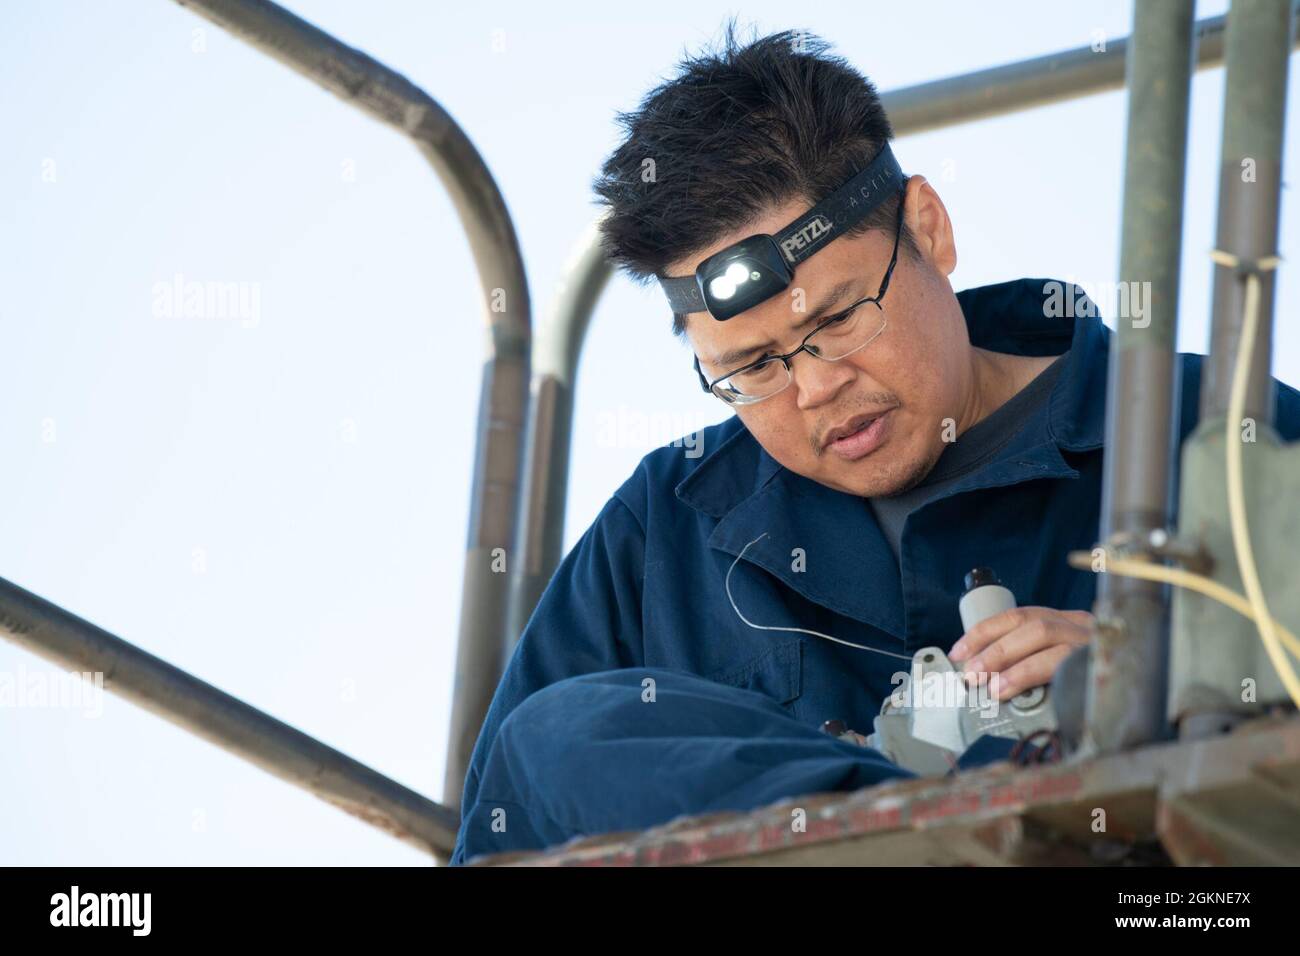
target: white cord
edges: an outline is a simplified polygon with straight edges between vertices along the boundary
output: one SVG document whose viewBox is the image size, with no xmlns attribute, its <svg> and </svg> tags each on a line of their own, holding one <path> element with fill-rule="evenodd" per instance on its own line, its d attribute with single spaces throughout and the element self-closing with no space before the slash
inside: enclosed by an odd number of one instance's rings
<svg viewBox="0 0 1300 956">
<path fill-rule="evenodd" d="M 1269 658 L 1294 703 L 1300 708 L 1300 681 L 1280 645 L 1274 620 L 1269 612 L 1259 576 L 1249 532 L 1243 484 L 1243 440 L 1239 431 L 1244 413 L 1250 361 L 1254 348 L 1258 322 L 1260 271 L 1276 268 L 1280 260 L 1274 255 L 1261 260 L 1247 273 L 1242 327 L 1234 367 L 1226 425 L 1227 488 L 1232 540 L 1245 591 L 1253 610 L 1256 626 Z M 1220 264 L 1234 269 L 1240 266 L 1240 257 L 1215 249 L 1210 255 Z"/>
<path fill-rule="evenodd" d="M 1072 552 L 1068 560 L 1073 567 L 1168 583 L 1199 592 L 1231 608 L 1254 621 L 1269 658 L 1293 702 L 1300 708 L 1300 681 L 1281 647 L 1278 635 L 1291 651 L 1300 657 L 1300 641 L 1268 611 L 1249 536 L 1242 475 L 1242 439 L 1238 431 L 1243 416 L 1249 363 L 1257 328 L 1259 293 L 1259 271 L 1276 268 L 1280 257 L 1269 257 L 1256 262 L 1256 270 L 1248 273 L 1241 334 L 1235 362 L 1226 422 L 1226 455 L 1229 516 L 1234 548 L 1247 597 L 1237 594 L 1211 578 L 1181 569 L 1166 567 L 1145 559 L 1108 559 L 1101 569 L 1091 565 L 1092 552 Z M 1237 256 L 1215 249 L 1210 256 L 1218 263 L 1235 270 L 1241 262 Z"/>
<path fill-rule="evenodd" d="M 762 625 L 753 623 L 745 617 L 738 607 L 730 589 L 730 579 L 735 567 L 750 547 L 767 536 L 766 532 L 744 546 L 731 565 L 725 578 L 725 589 L 730 603 L 740 620 L 752 628 L 764 630 L 800 633 L 821 637 L 839 644 L 912 662 L 913 657 L 854 643 L 825 634 L 807 629 L 792 627 Z"/>
</svg>

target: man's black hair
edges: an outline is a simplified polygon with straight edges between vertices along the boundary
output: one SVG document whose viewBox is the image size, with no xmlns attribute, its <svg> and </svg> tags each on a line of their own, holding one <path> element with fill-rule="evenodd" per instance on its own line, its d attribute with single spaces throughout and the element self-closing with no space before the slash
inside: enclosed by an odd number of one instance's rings
<svg viewBox="0 0 1300 956">
<path fill-rule="evenodd" d="M 786 30 L 740 44 L 734 18 L 726 23 L 720 49 L 683 58 L 678 75 L 649 92 L 635 112 L 616 115 L 627 136 L 606 161 L 593 185 L 599 201 L 609 208 L 599 228 L 605 256 L 643 286 L 663 274 L 670 262 L 699 255 L 721 237 L 795 197 L 813 205 L 867 165 L 894 133 L 873 84 L 840 57 L 828 55 L 829 44 L 806 31 Z M 893 231 L 900 199 L 889 199 L 844 235 L 855 236 L 873 228 Z M 904 224 L 899 247 L 915 257 L 916 245 Z M 684 334 L 685 316 L 674 314 L 674 334 Z"/>
</svg>

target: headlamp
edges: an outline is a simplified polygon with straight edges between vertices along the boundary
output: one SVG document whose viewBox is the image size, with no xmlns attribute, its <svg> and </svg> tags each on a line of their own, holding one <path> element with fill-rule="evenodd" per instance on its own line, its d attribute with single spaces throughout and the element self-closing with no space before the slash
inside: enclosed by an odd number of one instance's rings
<svg viewBox="0 0 1300 956">
<path fill-rule="evenodd" d="M 658 277 L 674 314 L 706 311 L 721 322 L 779 294 L 792 283 L 795 267 L 862 220 L 883 201 L 893 195 L 904 181 L 903 174 L 887 142 L 871 163 L 835 191 L 775 235 L 757 234 L 746 238 L 703 260 L 691 276 Z"/>
</svg>

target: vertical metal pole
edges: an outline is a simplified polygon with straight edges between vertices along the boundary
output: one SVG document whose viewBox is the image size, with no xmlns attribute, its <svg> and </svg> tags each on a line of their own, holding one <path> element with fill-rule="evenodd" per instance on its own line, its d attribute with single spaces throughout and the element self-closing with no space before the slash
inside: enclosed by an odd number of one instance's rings
<svg viewBox="0 0 1300 956">
<path fill-rule="evenodd" d="M 442 804 L 459 809 L 472 752 L 504 667 L 511 564 L 519 558 L 512 550 L 520 484 L 521 456 L 528 392 L 528 359 L 517 354 L 507 356 L 497 355 L 485 364 L 479 404 L 473 488 L 464 572 L 448 743 L 442 793 Z M 520 287 L 516 308 L 528 309 L 526 291 Z"/>
<path fill-rule="evenodd" d="M 1225 92 L 1216 246 L 1248 262 L 1276 254 L 1287 84 L 1296 4 L 1279 0 L 1235 0 L 1227 19 Z M 1196 596 L 1180 592 L 1175 598 L 1169 713 L 1185 739 L 1215 734 L 1247 717 L 1250 709 L 1239 703 L 1236 674 L 1260 674 L 1259 701 L 1285 695 L 1253 627 Z M 1203 361 L 1200 401 L 1201 426 L 1184 451 L 1180 525 L 1198 538 L 1215 562 L 1215 578 L 1235 591 L 1242 588 L 1237 558 L 1224 512 L 1224 427 L 1241 339 L 1245 284 L 1233 269 L 1216 264 L 1213 285 L 1210 355 Z M 1255 343 L 1249 356 L 1244 416 L 1254 420 L 1258 439 L 1265 447 L 1277 437 L 1271 426 L 1276 395 L 1270 372 L 1275 272 L 1261 273 Z M 1255 540 L 1269 540 L 1258 527 Z M 1247 475 L 1256 474 L 1247 455 Z"/>
<path fill-rule="evenodd" d="M 1281 0 L 1234 0 L 1228 16 L 1226 47 L 1226 77 L 1216 247 L 1247 260 L 1272 255 L 1277 251 L 1287 83 L 1295 9 L 1292 3 Z M 1244 284 L 1225 265 L 1214 266 L 1210 355 L 1204 363 L 1201 398 L 1201 420 L 1226 414 L 1243 313 Z M 1260 423 L 1273 421 L 1274 389 L 1270 374 L 1275 273 L 1270 270 L 1261 276 L 1258 332 L 1251 360 L 1245 414 Z"/>
<path fill-rule="evenodd" d="M 1122 539 L 1144 542 L 1152 531 L 1167 529 L 1177 424 L 1175 343 L 1190 79 L 1194 60 L 1193 0 L 1134 3 L 1134 30 L 1128 52 L 1127 79 L 1129 94 L 1120 271 L 1120 278 L 1129 290 L 1141 290 L 1147 311 L 1139 320 L 1131 311 L 1116 316 L 1117 332 L 1111 339 L 1102 506 L 1102 540 L 1109 543 Z M 1084 751 L 1111 752 L 1166 736 L 1164 704 L 1168 639 L 1168 596 L 1165 587 L 1146 582 L 1102 574 L 1095 609 L 1100 625 L 1092 649 L 1085 709 Z"/>
<path fill-rule="evenodd" d="M 548 310 L 536 327 L 529 413 L 524 452 L 523 491 L 516 531 L 516 567 L 512 577 L 504 655 L 508 658 L 562 557 L 576 374 L 581 347 L 595 306 L 613 271 L 600 246 L 596 223 L 591 224 L 577 242 Z"/>
</svg>

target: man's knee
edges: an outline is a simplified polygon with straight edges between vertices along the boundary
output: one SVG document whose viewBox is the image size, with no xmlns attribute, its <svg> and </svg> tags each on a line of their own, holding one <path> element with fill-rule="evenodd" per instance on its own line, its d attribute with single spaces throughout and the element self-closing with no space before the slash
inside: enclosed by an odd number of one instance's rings
<svg viewBox="0 0 1300 956">
<path fill-rule="evenodd" d="M 585 741 L 602 740 L 628 732 L 629 723 L 635 725 L 652 716 L 652 711 L 642 708 L 642 704 L 652 700 L 664 672 L 651 668 L 593 672 L 564 679 L 536 691 L 519 704 L 503 721 L 499 734 L 501 742 L 505 747 L 548 750 L 576 746 Z"/>
<path fill-rule="evenodd" d="M 499 744 L 517 770 L 526 761 L 534 765 L 544 761 L 553 768 L 575 759 L 591 745 L 627 739 L 686 738 L 697 736 L 760 737 L 775 733 L 813 732 L 800 726 L 772 700 L 754 692 L 712 682 L 687 672 L 663 668 L 643 667 L 589 673 L 561 680 L 530 695 L 507 716 L 500 730 Z"/>
</svg>

